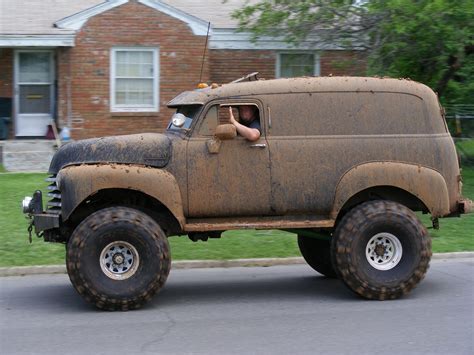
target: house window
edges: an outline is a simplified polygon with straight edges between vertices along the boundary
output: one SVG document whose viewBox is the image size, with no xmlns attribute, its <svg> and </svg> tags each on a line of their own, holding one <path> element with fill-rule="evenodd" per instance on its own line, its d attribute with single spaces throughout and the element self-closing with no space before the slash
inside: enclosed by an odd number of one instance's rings
<svg viewBox="0 0 474 355">
<path fill-rule="evenodd" d="M 137 48 L 113 48 L 111 55 L 111 110 L 115 112 L 131 112 L 158 111 L 158 75 L 159 71 L 158 54 L 158 49 L 154 48 Z"/>
<path fill-rule="evenodd" d="M 286 77 L 311 76 L 320 76 L 319 56 L 318 54 L 309 52 L 295 52 L 291 53 L 278 53 L 276 76 L 279 77 Z"/>
</svg>

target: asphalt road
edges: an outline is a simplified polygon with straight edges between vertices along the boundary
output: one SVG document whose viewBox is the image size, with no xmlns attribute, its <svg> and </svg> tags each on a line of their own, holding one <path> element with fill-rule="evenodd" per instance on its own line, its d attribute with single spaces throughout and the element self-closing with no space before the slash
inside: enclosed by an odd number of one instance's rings
<svg viewBox="0 0 474 355">
<path fill-rule="evenodd" d="M 52 275 L 0 278 L 0 354 L 9 354 L 166 354 L 385 354 L 474 354 L 474 259 L 434 260 L 426 279 L 407 297 L 394 301 L 365 301 L 354 295 L 339 281 L 324 278 L 305 265 L 246 268 L 173 270 L 164 289 L 148 306 L 140 310 L 128 312 L 101 312 L 88 305 L 76 294 L 65 275 Z"/>
</svg>

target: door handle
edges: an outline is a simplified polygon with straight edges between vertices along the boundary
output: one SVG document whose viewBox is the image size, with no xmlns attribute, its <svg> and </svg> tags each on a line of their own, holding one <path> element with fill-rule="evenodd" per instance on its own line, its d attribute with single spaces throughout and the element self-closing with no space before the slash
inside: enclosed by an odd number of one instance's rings
<svg viewBox="0 0 474 355">
<path fill-rule="evenodd" d="M 266 144 L 264 143 L 256 143 L 258 144 L 253 144 L 249 146 L 252 148 L 266 148 Z"/>
</svg>

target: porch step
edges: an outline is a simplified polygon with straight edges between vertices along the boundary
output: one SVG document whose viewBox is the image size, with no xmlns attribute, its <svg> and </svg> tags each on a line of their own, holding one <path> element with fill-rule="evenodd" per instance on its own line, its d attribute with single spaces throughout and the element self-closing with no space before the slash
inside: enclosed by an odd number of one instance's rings
<svg viewBox="0 0 474 355">
<path fill-rule="evenodd" d="M 5 141 L 1 141 L 0 143 L 2 155 L 2 160 L 1 162 L 7 171 L 12 172 L 32 171 L 37 172 L 47 172 L 50 163 L 55 151 L 55 146 L 56 142 L 51 140 L 9 140 Z"/>
</svg>

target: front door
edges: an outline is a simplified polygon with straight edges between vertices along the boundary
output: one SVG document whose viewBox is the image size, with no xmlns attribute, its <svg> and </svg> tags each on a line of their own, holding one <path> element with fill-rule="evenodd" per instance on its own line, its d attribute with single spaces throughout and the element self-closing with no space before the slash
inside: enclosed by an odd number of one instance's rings
<svg viewBox="0 0 474 355">
<path fill-rule="evenodd" d="M 47 127 L 50 123 L 53 117 L 54 105 L 54 62 L 53 51 L 49 50 L 18 50 L 15 54 L 15 134 L 19 137 L 44 137 L 47 131 Z"/>
<path fill-rule="evenodd" d="M 233 139 L 221 141 L 219 147 L 213 139 L 215 128 L 219 123 L 225 123 L 225 114 L 228 110 L 228 106 L 224 106 L 218 103 L 208 108 L 205 118 L 198 122 L 188 143 L 187 151 L 188 193 L 189 216 L 193 218 L 239 216 L 259 216 L 271 214 L 271 197 L 269 152 L 266 141 L 262 115 L 260 115 L 262 134 L 259 140 L 255 142 L 251 142 L 242 137 L 238 136 Z M 236 107 L 239 103 L 234 102 L 232 106 Z"/>
</svg>

